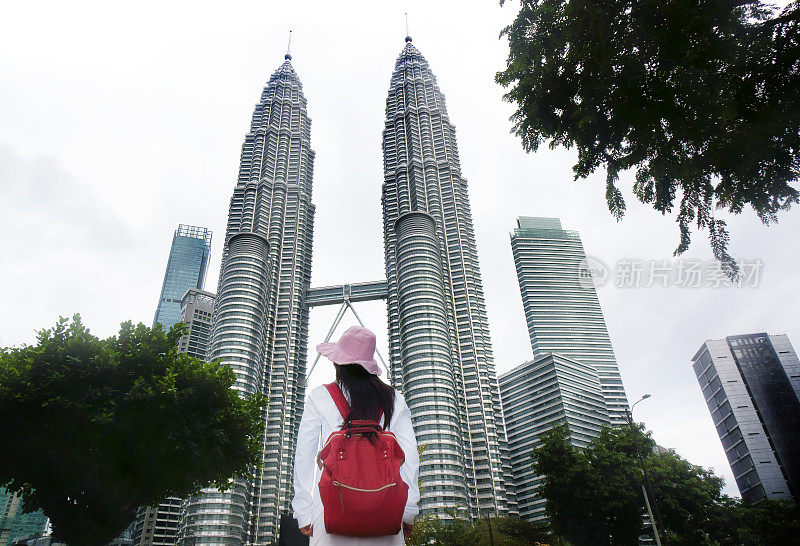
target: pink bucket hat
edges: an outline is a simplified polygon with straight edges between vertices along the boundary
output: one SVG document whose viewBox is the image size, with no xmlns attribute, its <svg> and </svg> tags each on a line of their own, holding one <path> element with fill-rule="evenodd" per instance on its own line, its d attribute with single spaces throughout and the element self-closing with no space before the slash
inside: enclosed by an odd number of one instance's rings
<svg viewBox="0 0 800 546">
<path fill-rule="evenodd" d="M 368 372 L 375 375 L 381 375 L 381 371 L 373 355 L 376 347 L 376 339 L 374 333 L 367 329 L 359 326 L 354 326 L 347 329 L 342 335 L 339 341 L 319 344 L 316 348 L 317 352 L 328 358 L 335 364 L 341 365 L 350 364 L 359 364 Z"/>
</svg>

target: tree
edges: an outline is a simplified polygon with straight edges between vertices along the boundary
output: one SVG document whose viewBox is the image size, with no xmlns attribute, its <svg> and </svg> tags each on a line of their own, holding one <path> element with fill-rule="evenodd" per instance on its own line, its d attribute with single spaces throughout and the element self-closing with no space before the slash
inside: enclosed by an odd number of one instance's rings
<svg viewBox="0 0 800 546">
<path fill-rule="evenodd" d="M 563 544 L 562 542 L 553 536 L 548 524 L 544 523 L 534 523 L 522 519 L 510 517 L 501 517 L 497 518 L 492 518 L 491 523 L 498 537 L 498 544 L 504 544 L 524 546 L 538 546 Z M 486 523 L 484 520 L 483 526 L 484 528 Z"/>
<path fill-rule="evenodd" d="M 411 536 L 405 540 L 406 546 L 427 545 L 472 546 L 480 542 L 480 538 L 476 530 L 469 520 L 459 517 L 454 517 L 450 519 L 440 519 L 434 516 L 423 516 L 416 521 Z"/>
<path fill-rule="evenodd" d="M 737 533 L 738 543 L 747 546 L 753 546 L 767 544 L 774 546 L 789 546 L 797 544 L 800 533 L 800 505 L 789 501 L 781 501 L 769 499 L 765 499 L 754 505 L 738 502 L 738 519 L 741 523 Z"/>
<path fill-rule="evenodd" d="M 410 537 L 406 539 L 406 546 L 438 545 L 447 546 L 488 546 L 492 543 L 496 546 L 541 546 L 562 544 L 562 542 L 554 538 L 546 524 L 532 523 L 518 518 L 506 517 L 491 517 L 492 535 L 490 539 L 488 526 L 489 522 L 485 519 L 473 521 L 456 515 L 456 511 L 451 511 L 448 519 L 441 519 L 434 516 L 426 516 L 419 518 Z"/>
<path fill-rule="evenodd" d="M 117 336 L 101 340 L 90 333 L 76 314 L 71 321 L 63 318 L 52 328 L 39 331 L 36 345 L 0 350 L 0 483 L 22 495 L 26 509 L 42 509 L 52 522 L 55 537 L 70 544 L 88 546 L 101 545 L 116 537 L 135 516 L 136 507 L 155 504 L 169 496 L 187 496 L 210 484 L 225 488 L 232 476 L 246 476 L 258 462 L 261 397 L 241 399 L 231 387 L 235 378 L 231 369 L 217 362 L 206 364 L 176 351 L 176 343 L 184 328 L 179 324 L 166 333 L 160 325 L 152 329 L 140 324 L 123 323 Z"/>
<path fill-rule="evenodd" d="M 558 426 L 550 430 L 543 438 L 542 444 L 534 452 L 534 471 L 544 478 L 538 494 L 546 499 L 546 510 L 554 531 L 575 545 L 605 543 L 606 537 L 613 537 L 613 543 L 623 545 L 638 544 L 638 537 L 641 533 L 643 504 L 641 497 L 641 483 L 632 438 L 624 435 L 612 436 L 614 431 L 603 429 L 594 449 L 578 450 L 571 444 L 568 427 Z"/>
<path fill-rule="evenodd" d="M 546 499 L 546 509 L 554 531 L 574 544 L 604 544 L 637 545 L 639 535 L 647 533 L 642 524 L 645 507 L 642 491 L 642 476 L 639 457 L 644 458 L 653 484 L 654 495 L 662 515 L 664 526 L 663 532 L 670 537 L 670 544 L 709 544 L 711 524 L 717 507 L 722 501 L 720 494 L 723 482 L 710 471 L 691 464 L 671 452 L 656 454 L 654 441 L 638 427 L 633 431 L 627 427 L 613 428 L 604 427 L 599 435 L 584 449 L 575 448 L 570 441 L 569 430 L 565 425 L 552 428 L 544 437 L 541 445 L 533 452 L 535 472 L 544 478 L 539 494 Z"/>
<path fill-rule="evenodd" d="M 782 500 L 764 499 L 756 504 L 724 496 L 716 508 L 709 523 L 709 536 L 713 538 L 713 544 L 723 546 L 758 546 L 767 544 L 771 546 L 789 546 L 797 544 L 797 538 L 800 534 L 800 505 L 790 501 Z"/>
<path fill-rule="evenodd" d="M 707 528 L 710 537 L 713 537 L 714 543 L 723 546 L 751 546 L 751 544 L 740 539 L 741 533 L 745 532 L 744 515 L 742 509 L 743 505 L 741 499 L 736 499 L 723 495 L 710 515 Z M 758 543 L 752 543 L 753 546 Z"/>
<path fill-rule="evenodd" d="M 712 526 L 717 506 L 724 503 L 721 497 L 721 490 L 724 484 L 723 480 L 711 471 L 692 464 L 671 452 L 647 456 L 646 464 L 653 484 L 654 494 L 661 512 L 669 544 L 679 544 L 694 545 L 707 543 L 713 535 Z"/>
<path fill-rule="evenodd" d="M 714 213 L 718 208 L 739 214 L 748 204 L 765 224 L 777 221 L 779 212 L 800 201 L 800 193 L 793 185 L 800 175 L 800 1 L 794 0 L 779 14 L 761 0 L 524 0 L 515 21 L 502 32 L 509 40 L 510 51 L 506 67 L 495 79 L 509 89 L 504 98 L 516 106 L 513 129 L 527 151 L 535 151 L 543 142 L 577 148 L 578 160 L 573 167 L 575 178 L 584 178 L 600 167 L 606 168 L 606 197 L 609 210 L 619 221 L 626 210 L 624 198 L 616 184 L 621 171 L 636 168 L 633 192 L 639 200 L 665 215 L 676 209 L 681 240 L 674 254 L 679 255 L 689 247 L 692 223 L 708 230 L 713 253 L 729 276 L 734 277 L 739 269 L 727 250 L 729 238 L 725 221 Z"/>
</svg>

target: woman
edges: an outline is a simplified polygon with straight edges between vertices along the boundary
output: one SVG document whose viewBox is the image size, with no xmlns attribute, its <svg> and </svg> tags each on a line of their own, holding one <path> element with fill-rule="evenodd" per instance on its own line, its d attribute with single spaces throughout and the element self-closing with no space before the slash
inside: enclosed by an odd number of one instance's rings
<svg viewBox="0 0 800 546">
<path fill-rule="evenodd" d="M 418 512 L 419 491 L 418 484 L 419 457 L 409 409 L 402 395 L 379 379 L 381 371 L 374 358 L 375 336 L 370 330 L 360 327 L 350 327 L 338 342 L 318 344 L 317 351 L 331 360 L 336 366 L 336 382 L 350 406 L 349 420 L 373 420 L 381 413 L 381 426 L 394 434 L 405 455 L 405 460 L 400 468 L 400 476 L 408 486 L 408 496 L 403 518 L 403 532 L 385 537 L 356 538 L 327 534 L 324 523 L 323 505 L 320 499 L 318 484 L 321 476 L 316 464 L 317 453 L 331 433 L 342 428 L 344 420 L 326 386 L 316 387 L 308 396 L 299 429 L 295 459 L 294 480 L 295 495 L 292 506 L 302 533 L 311 537 L 311 545 L 403 545 L 403 535 L 408 536 L 412 531 L 414 519 Z"/>
</svg>

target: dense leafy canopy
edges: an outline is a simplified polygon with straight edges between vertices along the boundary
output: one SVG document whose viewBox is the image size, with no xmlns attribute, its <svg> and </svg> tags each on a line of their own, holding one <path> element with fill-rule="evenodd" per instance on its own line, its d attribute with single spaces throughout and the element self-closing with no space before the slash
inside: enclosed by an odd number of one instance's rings
<svg viewBox="0 0 800 546">
<path fill-rule="evenodd" d="M 767 499 L 760 502 L 755 506 L 733 502 L 735 510 L 723 514 L 722 519 L 726 524 L 727 529 L 735 528 L 735 535 L 731 541 L 721 543 L 727 545 L 754 546 L 768 544 L 772 546 L 791 546 L 796 545 L 800 536 L 800 504 Z"/>
<path fill-rule="evenodd" d="M 524 0 L 515 21 L 504 30 L 511 48 L 506 69 L 497 75 L 497 81 L 509 89 L 505 99 L 515 104 L 514 129 L 529 152 L 544 142 L 578 148 L 575 178 L 586 177 L 600 167 L 607 169 L 606 197 L 611 214 L 620 219 L 626 204 L 616 184 L 620 171 L 636 168 L 635 197 L 665 215 L 676 207 L 681 239 L 676 255 L 688 249 L 692 222 L 709 231 L 712 250 L 730 277 L 739 270 L 727 250 L 728 237 L 725 221 L 714 215 L 715 208 L 738 213 L 749 204 L 764 223 L 777 221 L 778 213 L 800 200 L 795 184 L 800 176 L 800 2 L 794 0 L 780 13 L 759 0 Z"/>
<path fill-rule="evenodd" d="M 529 522 L 518 518 L 498 517 L 473 521 L 457 516 L 456 512 L 451 512 L 450 518 L 444 519 L 428 516 L 418 518 L 412 535 L 406 539 L 406 546 L 440 545 L 445 546 L 520 546 L 559 545 L 563 543 L 554 537 L 546 524 Z M 491 536 L 488 530 L 491 525 Z"/>
<path fill-rule="evenodd" d="M 206 364 L 176 351 L 176 343 L 183 330 L 179 324 L 166 333 L 160 325 L 153 329 L 124 322 L 117 336 L 103 340 L 93 336 L 76 315 L 71 321 L 62 318 L 53 328 L 39 331 L 37 345 L 0 351 L 0 483 L 20 492 L 28 509 L 41 508 L 52 521 L 55 536 L 70 544 L 93 546 L 114 539 L 135 516 L 136 507 L 155 504 L 168 496 L 185 496 L 213 483 L 224 487 L 232 476 L 243 475 L 258 462 L 260 398 L 242 399 L 231 388 L 235 377 L 229 367 L 214 363 Z"/>
<path fill-rule="evenodd" d="M 601 537 L 613 537 L 612 544 L 638 544 L 638 538 L 642 532 L 642 515 L 644 508 L 641 486 L 642 480 L 636 453 L 645 456 L 652 441 L 643 436 L 638 446 L 634 446 L 632 435 L 622 430 L 603 429 L 601 435 L 590 447 L 582 451 L 574 448 L 570 442 L 568 429 L 562 426 L 553 428 L 544 436 L 542 445 L 534 452 L 534 471 L 545 478 L 538 493 L 546 499 L 546 510 L 555 531 L 575 545 L 604 543 Z"/>
<path fill-rule="evenodd" d="M 671 451 L 656 453 L 654 441 L 640 428 L 625 428 L 605 429 L 587 448 L 580 450 L 572 446 L 566 425 L 550 429 L 533 455 L 535 472 L 544 478 L 540 493 L 546 500 L 546 509 L 554 531 L 576 546 L 605 544 L 637 545 L 639 536 L 651 534 L 649 528 L 644 528 L 642 517 L 645 513 L 640 456 L 644 461 L 652 482 L 653 494 L 663 520 L 662 537 L 666 545 L 706 545 L 749 546 L 757 544 L 794 544 L 800 532 L 800 507 L 792 502 L 764 501 L 754 506 L 721 495 L 723 480 L 708 470 L 691 464 Z"/>
<path fill-rule="evenodd" d="M 672 452 L 650 454 L 646 459 L 647 468 L 653 483 L 654 494 L 662 517 L 665 533 L 669 544 L 704 544 L 714 537 L 710 527 L 720 504 L 724 504 L 721 492 L 724 481 L 710 470 L 694 465 Z"/>
</svg>

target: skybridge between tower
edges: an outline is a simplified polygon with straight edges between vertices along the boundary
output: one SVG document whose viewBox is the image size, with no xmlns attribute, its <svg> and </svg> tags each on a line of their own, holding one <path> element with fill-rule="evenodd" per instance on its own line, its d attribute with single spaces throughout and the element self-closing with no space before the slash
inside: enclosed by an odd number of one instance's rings
<svg viewBox="0 0 800 546">
<path fill-rule="evenodd" d="M 381 299 L 386 300 L 388 292 L 388 285 L 386 280 L 375 281 L 314 288 L 310 288 L 306 297 L 306 306 L 311 307 L 327 305 L 342 304 L 346 301 L 354 302 L 371 301 Z"/>
<path fill-rule="evenodd" d="M 352 304 L 354 302 L 371 301 L 381 299 L 386 300 L 388 296 L 388 284 L 386 280 L 375 281 L 322 287 L 309 289 L 306 296 L 305 303 L 309 307 L 340 304 L 340 308 L 329 330 L 324 342 L 328 342 L 348 309 L 353 313 L 361 326 L 365 326 Z M 388 375 L 390 371 L 384 358 L 376 347 L 376 354 Z M 320 358 L 318 353 L 306 376 L 306 382 L 315 368 Z"/>
</svg>

